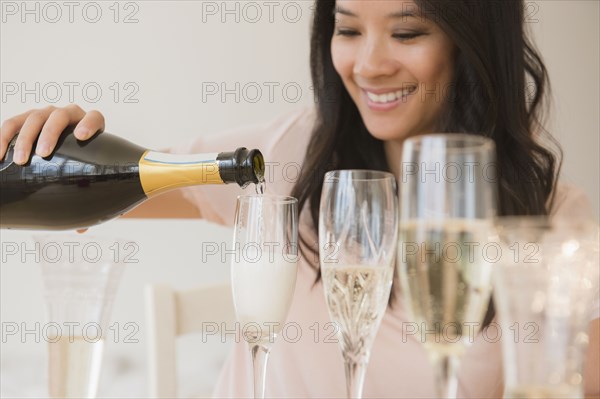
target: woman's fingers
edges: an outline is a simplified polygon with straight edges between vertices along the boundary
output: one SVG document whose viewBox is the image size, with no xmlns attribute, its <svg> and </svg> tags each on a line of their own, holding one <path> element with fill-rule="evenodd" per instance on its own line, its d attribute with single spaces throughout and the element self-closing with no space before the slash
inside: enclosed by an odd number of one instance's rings
<svg viewBox="0 0 600 399">
<path fill-rule="evenodd" d="M 50 115 L 56 108 L 54 107 L 47 107 L 47 108 L 36 110 L 30 113 L 21 127 L 14 149 L 13 161 L 18 164 L 23 164 L 27 162 L 30 156 L 33 144 L 37 138 L 42 128 Z"/>
<path fill-rule="evenodd" d="M 85 140 L 104 130 L 105 122 L 103 115 L 97 111 L 86 112 L 78 106 L 73 104 L 63 108 L 49 107 L 37 110 L 32 110 L 9 119 L 4 122 L 0 131 L 0 158 L 4 157 L 8 145 L 15 135 L 19 135 L 15 144 L 13 161 L 18 164 L 24 164 L 30 159 L 33 144 L 37 141 L 35 150 L 38 155 L 44 157 L 51 154 L 65 128 L 71 125 L 76 125 L 74 132 L 75 137 L 80 140 Z"/>
<path fill-rule="evenodd" d="M 40 133 L 35 151 L 37 155 L 44 157 L 50 155 L 56 144 L 63 130 L 72 123 L 78 121 L 83 115 L 85 113 L 81 109 L 81 115 L 77 115 L 77 113 L 72 113 L 64 108 L 59 108 L 52 112 L 43 126 Z"/>
<path fill-rule="evenodd" d="M 29 114 L 33 112 L 33 110 L 29 111 L 11 118 L 3 122 L 0 128 L 0 159 L 4 158 L 9 143 L 18 132 L 23 125 Z"/>
<path fill-rule="evenodd" d="M 75 129 L 74 132 L 75 137 L 80 140 L 84 140 L 88 139 L 97 133 L 101 133 L 105 127 L 105 120 L 103 115 L 99 111 L 92 110 L 85 114 L 85 116 L 80 120 Z"/>
</svg>

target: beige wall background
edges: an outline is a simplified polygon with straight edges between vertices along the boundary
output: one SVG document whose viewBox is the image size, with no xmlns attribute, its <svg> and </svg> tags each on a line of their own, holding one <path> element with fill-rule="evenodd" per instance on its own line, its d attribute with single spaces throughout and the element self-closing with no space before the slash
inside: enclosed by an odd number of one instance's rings
<svg viewBox="0 0 600 399">
<path fill-rule="evenodd" d="M 586 191 L 592 203 L 597 220 L 600 213 L 600 115 L 600 1 L 562 1 L 546 0 L 535 2 L 527 2 L 531 18 L 538 21 L 530 24 L 535 39 L 548 68 L 552 86 L 554 103 L 550 117 L 549 129 L 560 142 L 564 151 L 564 161 L 563 178 L 577 185 Z"/>
<path fill-rule="evenodd" d="M 1 120 L 31 108 L 75 102 L 87 109 L 100 109 L 107 117 L 107 130 L 150 148 L 165 148 L 200 135 L 213 134 L 231 127 L 264 121 L 313 101 L 308 68 L 309 26 L 312 14 L 310 1 L 100 1 L 50 2 L 1 0 L 0 46 Z M 600 3 L 596 1 L 527 1 L 527 20 L 547 64 L 554 92 L 554 105 L 549 128 L 562 143 L 565 153 L 563 177 L 584 189 L 591 199 L 597 217 L 600 213 L 599 183 L 600 35 Z M 139 244 L 139 263 L 128 265 L 115 305 L 113 320 L 122 324 L 132 322 L 138 326 L 138 343 L 112 343 L 107 346 L 107 359 L 100 390 L 101 396 L 136 397 L 145 394 L 145 327 L 143 317 L 143 288 L 146 283 L 161 282 L 184 288 L 228 279 L 228 266 L 220 261 L 202 265 L 196 252 L 200 241 L 230 242 L 230 230 L 201 221 L 115 221 L 92 230 L 99 233 L 131 237 Z M 10 322 L 29 328 L 44 319 L 39 266 L 30 257 L 22 261 L 20 255 L 3 257 L 0 272 L 0 316 L 4 332 Z M 0 355 L 2 379 L 1 394 L 6 397 L 38 397 L 44 393 L 45 345 L 22 333 L 2 339 Z M 183 397 L 208 392 L 229 346 L 214 342 L 206 344 L 186 339 L 181 350 L 180 379 Z M 0 230 L 0 242 L 33 245 L 31 233 Z"/>
</svg>

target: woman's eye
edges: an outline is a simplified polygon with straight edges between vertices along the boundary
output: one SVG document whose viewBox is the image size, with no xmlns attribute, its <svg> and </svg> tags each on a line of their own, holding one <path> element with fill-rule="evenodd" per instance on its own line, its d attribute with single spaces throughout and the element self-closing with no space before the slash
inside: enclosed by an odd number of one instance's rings
<svg viewBox="0 0 600 399">
<path fill-rule="evenodd" d="M 337 29 L 336 31 L 336 35 L 341 36 L 346 36 L 350 37 L 351 36 L 358 36 L 359 34 L 357 31 L 349 29 Z"/>
<path fill-rule="evenodd" d="M 413 39 L 422 35 L 422 33 L 414 32 L 410 33 L 397 33 L 392 35 L 392 37 L 401 40 L 408 40 Z"/>
</svg>

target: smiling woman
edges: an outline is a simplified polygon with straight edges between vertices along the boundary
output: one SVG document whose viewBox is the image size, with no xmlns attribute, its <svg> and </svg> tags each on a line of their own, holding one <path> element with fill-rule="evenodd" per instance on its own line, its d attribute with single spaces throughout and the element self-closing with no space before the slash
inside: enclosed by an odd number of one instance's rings
<svg viewBox="0 0 600 399">
<path fill-rule="evenodd" d="M 546 68 L 523 28 L 523 1 L 498 2 L 492 8 L 487 1 L 361 1 L 341 0 L 317 2 L 313 29 L 311 63 L 313 80 L 319 91 L 319 119 L 314 131 L 305 165 L 321 174 L 315 178 L 307 176 L 296 185 L 294 192 L 303 204 L 310 201 L 311 216 L 315 223 L 322 178 L 328 168 L 360 168 L 389 170 L 398 175 L 402 140 L 413 135 L 434 132 L 466 132 L 490 137 L 496 141 L 500 174 L 500 214 L 546 214 L 551 203 L 560 163 L 560 150 L 550 135 L 545 134 L 542 124 L 547 82 Z M 533 97 L 527 98 L 525 88 L 535 86 Z"/>
<path fill-rule="evenodd" d="M 399 176 L 402 144 L 406 138 L 423 133 L 467 132 L 491 138 L 496 144 L 500 186 L 500 215 L 553 215 L 559 217 L 593 217 L 588 200 L 579 190 L 558 183 L 561 151 L 542 125 L 548 80 L 545 66 L 523 27 L 525 5 L 522 0 L 353 0 L 317 0 L 314 6 L 310 64 L 318 104 L 278 118 L 270 124 L 245 128 L 212 137 L 201 137 L 173 152 L 214 152 L 238 143 L 261 150 L 271 165 L 267 177 L 269 193 L 298 197 L 304 256 L 299 262 L 295 292 L 290 311 L 270 360 L 266 389 L 267 397 L 343 397 L 345 384 L 339 349 L 327 311 L 316 258 L 311 252 L 315 238 L 324 174 L 333 169 L 365 169 L 389 171 Z M 400 300 L 387 309 L 375 341 L 364 385 L 364 397 L 434 397 L 433 375 L 419 337 Z M 72 107 L 23 114 L 6 121 L 1 133 L 0 157 L 13 136 L 20 130 L 17 146 L 27 156 L 41 131 L 38 153 L 46 156 L 67 124 L 78 124 L 75 135 L 84 140 L 105 127 L 101 114 Z M 460 364 L 458 397 L 497 398 L 503 394 L 500 342 L 480 333 Z M 232 224 L 236 191 L 198 187 L 170 197 L 162 196 L 147 203 L 146 214 L 157 215 L 192 204 L 201 217 L 216 223 Z M 238 341 L 217 383 L 217 397 L 247 397 L 253 394 L 247 343 Z M 587 394 L 600 393 L 598 354 L 598 313 L 594 314 L 584 383 Z M 303 165 L 298 179 L 291 179 L 278 166 Z M 495 313 L 491 303 L 484 323 L 490 323 Z M 398 299 L 398 283 L 393 289 Z"/>
<path fill-rule="evenodd" d="M 334 34 L 331 41 L 331 49 L 333 65 L 359 112 L 368 131 L 377 139 L 400 141 L 414 134 L 436 132 L 439 128 L 440 115 L 449 104 L 446 97 L 454 79 L 455 45 L 442 29 L 422 15 L 410 12 L 397 12 L 399 6 L 393 2 L 385 2 L 375 7 L 364 2 L 339 1 L 335 11 L 336 22 Z"/>
</svg>

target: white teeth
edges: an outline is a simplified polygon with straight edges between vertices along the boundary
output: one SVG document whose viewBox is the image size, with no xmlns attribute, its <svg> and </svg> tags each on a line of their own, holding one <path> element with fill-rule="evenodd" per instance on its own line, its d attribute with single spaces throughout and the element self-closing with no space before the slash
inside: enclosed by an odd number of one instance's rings
<svg viewBox="0 0 600 399">
<path fill-rule="evenodd" d="M 409 88 L 407 88 L 394 92 L 384 93 L 379 95 L 368 91 L 366 93 L 369 99 L 374 102 L 379 103 L 387 103 L 392 102 L 413 92 L 415 90 L 414 86 Z"/>
</svg>

